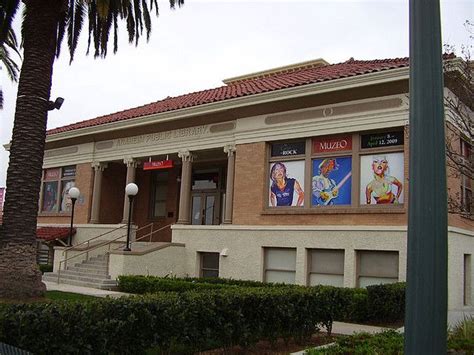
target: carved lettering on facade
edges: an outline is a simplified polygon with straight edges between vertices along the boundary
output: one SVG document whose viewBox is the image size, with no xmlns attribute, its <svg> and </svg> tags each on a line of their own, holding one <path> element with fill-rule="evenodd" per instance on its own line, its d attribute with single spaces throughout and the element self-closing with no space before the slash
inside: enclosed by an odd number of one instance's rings
<svg viewBox="0 0 474 355">
<path fill-rule="evenodd" d="M 117 139 L 117 146 L 138 145 L 143 144 L 156 143 L 156 142 L 174 139 L 180 138 L 201 136 L 205 134 L 209 133 L 209 125 L 200 125 L 202 126 L 191 127 L 179 129 L 171 131 L 167 131 L 130 137 L 121 138 Z"/>
</svg>

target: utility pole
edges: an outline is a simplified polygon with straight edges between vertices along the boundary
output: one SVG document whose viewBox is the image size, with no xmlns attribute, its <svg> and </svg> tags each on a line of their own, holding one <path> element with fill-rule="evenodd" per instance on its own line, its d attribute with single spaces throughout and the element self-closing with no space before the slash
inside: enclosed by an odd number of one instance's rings
<svg viewBox="0 0 474 355">
<path fill-rule="evenodd" d="M 446 354 L 447 320 L 447 199 L 443 81 L 440 12 L 439 0 L 409 0 L 410 51 L 410 89 L 409 202 L 407 280 L 405 328 L 405 354 L 410 355 L 428 354 L 433 355 Z"/>
</svg>

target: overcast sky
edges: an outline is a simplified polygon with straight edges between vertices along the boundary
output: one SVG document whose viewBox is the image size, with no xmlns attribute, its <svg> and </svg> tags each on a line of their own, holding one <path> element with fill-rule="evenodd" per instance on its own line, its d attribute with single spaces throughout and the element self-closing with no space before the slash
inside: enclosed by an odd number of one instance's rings
<svg viewBox="0 0 474 355">
<path fill-rule="evenodd" d="M 364 1 L 338 0 L 323 1 L 219 0 L 186 0 L 185 6 L 174 11 L 169 10 L 168 1 L 159 1 L 160 17 L 154 20 L 150 42 L 141 41 L 137 48 L 128 44 L 126 31 L 120 31 L 119 51 L 116 55 L 111 54 L 104 60 L 85 55 L 87 35 L 84 31 L 74 62 L 70 66 L 66 47 L 55 64 L 51 99 L 65 97 L 62 109 L 49 112 L 48 129 L 157 101 L 169 96 L 175 96 L 222 85 L 222 80 L 230 77 L 323 57 L 330 64 L 345 61 L 352 57 L 359 59 L 376 59 L 408 56 L 408 0 L 401 1 L 368 0 Z M 465 21 L 474 19 L 474 1 L 441 0 L 443 42 L 458 46 L 468 43 L 469 37 L 463 25 Z M 4 110 L 0 112 L 0 144 L 10 142 L 17 86 L 9 83 L 2 69 L 0 77 L 5 99 Z M 5 186 L 8 155 L 0 145 L 0 186 Z"/>
</svg>

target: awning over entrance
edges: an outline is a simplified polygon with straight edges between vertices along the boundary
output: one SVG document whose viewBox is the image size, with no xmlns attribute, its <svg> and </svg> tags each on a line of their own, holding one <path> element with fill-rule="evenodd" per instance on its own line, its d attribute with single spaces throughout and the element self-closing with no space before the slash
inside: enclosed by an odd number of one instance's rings
<svg viewBox="0 0 474 355">
<path fill-rule="evenodd" d="M 69 227 L 55 227 L 50 226 L 46 227 L 41 227 L 37 228 L 37 239 L 39 239 L 45 241 L 52 241 L 54 240 L 67 238 L 69 235 L 69 231 L 70 231 Z M 76 232 L 76 228 L 72 228 L 72 234 L 73 236 Z"/>
</svg>

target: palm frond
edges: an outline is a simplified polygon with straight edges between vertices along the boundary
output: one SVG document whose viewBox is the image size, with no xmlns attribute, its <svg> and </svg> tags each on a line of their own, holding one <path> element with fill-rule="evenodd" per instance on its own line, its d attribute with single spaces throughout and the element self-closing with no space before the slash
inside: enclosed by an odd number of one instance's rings
<svg viewBox="0 0 474 355">
<path fill-rule="evenodd" d="M 19 66 L 12 57 L 9 50 L 13 50 L 16 54 L 17 53 L 21 61 L 21 56 L 17 48 L 17 44 L 16 37 L 12 29 L 10 29 L 6 40 L 0 47 L 0 62 L 5 69 L 10 80 L 16 82 L 18 79 L 18 74 L 20 70 Z"/>
<path fill-rule="evenodd" d="M 9 32 L 11 29 L 13 20 L 18 9 L 19 8 L 20 0 L 2 0 L 0 7 L 0 45 L 3 45 L 7 39 Z"/>
<path fill-rule="evenodd" d="M 72 62 L 74 58 L 75 51 L 77 47 L 79 40 L 80 33 L 81 33 L 86 10 L 85 5 L 82 1 L 70 0 L 68 15 L 68 44 L 70 56 L 70 62 Z"/>
</svg>

